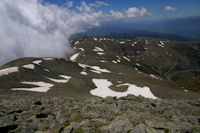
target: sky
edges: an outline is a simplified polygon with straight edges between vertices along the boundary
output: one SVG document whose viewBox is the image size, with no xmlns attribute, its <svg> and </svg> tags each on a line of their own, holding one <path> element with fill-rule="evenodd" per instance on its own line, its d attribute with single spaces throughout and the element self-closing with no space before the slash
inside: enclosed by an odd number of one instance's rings
<svg viewBox="0 0 200 133">
<path fill-rule="evenodd" d="M 158 19 L 173 18 L 177 18 L 195 16 L 200 16 L 200 0 L 104 0 L 100 2 L 103 2 L 107 4 L 108 5 L 99 7 L 95 10 L 100 10 L 106 13 L 108 13 L 110 10 L 121 11 L 125 10 L 132 7 L 136 7 L 138 8 L 143 7 L 147 9 L 152 15 L 150 17 L 136 18 L 134 19 Z M 73 3 L 73 7 L 71 8 L 75 9 L 77 5 L 79 5 L 81 1 L 79 0 L 42 0 L 45 2 L 56 4 L 60 6 L 66 5 L 66 3 L 71 2 Z M 94 3 L 97 1 L 95 0 L 84 0 L 87 4 Z"/>
<path fill-rule="evenodd" d="M 199 8 L 200 0 L 119 0 L 106 0 L 102 1 L 90 0 L 85 0 L 83 1 L 77 0 L 6 0 L 0 0 L 0 61 L 0 65 L 17 58 L 26 57 L 66 57 L 72 55 L 74 51 L 71 47 L 69 40 L 74 34 L 81 33 L 90 28 L 99 26 L 104 23 L 121 22 L 121 21 L 128 22 L 139 20 L 148 20 L 155 19 L 172 18 L 194 16 L 199 16 L 200 12 Z"/>
</svg>

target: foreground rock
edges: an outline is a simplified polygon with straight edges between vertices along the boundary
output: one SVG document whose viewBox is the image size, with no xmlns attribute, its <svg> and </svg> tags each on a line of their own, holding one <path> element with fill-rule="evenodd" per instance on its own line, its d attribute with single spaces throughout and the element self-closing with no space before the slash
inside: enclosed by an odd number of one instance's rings
<svg viewBox="0 0 200 133">
<path fill-rule="evenodd" d="M 0 93 L 0 133 L 8 132 L 41 133 L 61 132 L 65 133 L 78 132 L 91 132 L 114 133 L 120 133 L 124 132 L 135 133 L 149 133 L 156 132 L 154 133 L 183 132 L 200 132 L 200 100 L 153 100 L 140 97 L 129 96 L 125 98 L 115 99 L 117 98 L 110 98 L 102 99 L 97 97 L 93 97 L 85 98 L 87 97 L 54 96 L 43 94 L 30 94 L 23 95 L 23 93 L 19 94 L 18 93 L 14 94 Z"/>
</svg>

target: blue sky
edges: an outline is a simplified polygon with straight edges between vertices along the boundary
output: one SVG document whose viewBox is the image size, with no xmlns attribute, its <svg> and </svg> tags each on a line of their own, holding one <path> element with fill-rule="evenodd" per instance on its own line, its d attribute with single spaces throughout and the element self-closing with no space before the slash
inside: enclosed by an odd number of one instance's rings
<svg viewBox="0 0 200 133">
<path fill-rule="evenodd" d="M 104 2 L 109 4 L 109 6 L 102 6 L 98 8 L 96 8 L 96 10 L 100 10 L 106 13 L 110 11 L 110 10 L 121 11 L 125 10 L 132 7 L 136 7 L 138 8 L 143 7 L 147 9 L 152 15 L 152 16 L 145 17 L 141 18 L 135 18 L 138 19 L 154 19 L 171 18 L 175 18 L 193 16 L 200 16 L 200 0 L 102 0 Z M 76 8 L 76 6 L 80 4 L 81 1 L 79 0 L 42 0 L 45 2 L 56 4 L 60 6 L 62 5 L 62 7 L 66 3 L 70 1 L 73 1 L 73 7 L 71 8 Z M 171 11 L 167 11 L 165 10 L 166 6 L 169 6 L 176 9 L 178 10 Z M 96 0 L 84 0 L 87 4 L 94 3 L 95 3 Z"/>
</svg>

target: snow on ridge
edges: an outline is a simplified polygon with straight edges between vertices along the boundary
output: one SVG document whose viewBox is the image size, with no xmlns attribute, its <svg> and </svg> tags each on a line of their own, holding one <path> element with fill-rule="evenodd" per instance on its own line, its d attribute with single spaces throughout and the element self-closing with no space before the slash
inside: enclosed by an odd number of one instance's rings
<svg viewBox="0 0 200 133">
<path fill-rule="evenodd" d="M 18 72 L 18 70 L 19 72 L 18 67 L 9 67 L 11 68 L 7 68 L 0 70 L 0 76 L 7 75 L 11 73 Z"/>
<path fill-rule="evenodd" d="M 149 87 L 139 87 L 133 84 L 127 84 L 129 83 L 118 85 L 118 87 L 121 86 L 128 86 L 128 87 L 127 91 L 123 92 L 119 92 L 111 90 L 109 87 L 109 86 L 114 85 L 111 82 L 106 79 L 92 79 L 93 82 L 97 88 L 94 89 L 90 91 L 90 94 L 104 98 L 111 96 L 112 97 L 116 97 L 118 98 L 128 96 L 126 95 L 131 94 L 137 96 L 141 95 L 142 96 L 146 98 L 157 99 L 158 99 L 158 98 L 154 96 L 151 92 Z"/>
<path fill-rule="evenodd" d="M 75 62 L 77 57 L 79 56 L 79 53 L 77 53 L 75 54 L 70 57 L 70 61 L 71 61 Z"/>
<path fill-rule="evenodd" d="M 28 65 L 23 65 L 22 67 L 30 69 L 33 69 L 31 70 L 35 69 L 35 66 L 32 64 L 26 64 Z"/>
<path fill-rule="evenodd" d="M 42 64 L 42 60 L 37 60 L 32 62 L 35 64 L 40 65 L 41 62 Z"/>
<path fill-rule="evenodd" d="M 47 92 L 50 88 L 54 86 L 53 84 L 42 82 L 21 82 L 22 84 L 35 85 L 39 87 L 27 88 L 13 88 L 10 90 L 21 90 L 30 91 L 43 92 Z"/>
<path fill-rule="evenodd" d="M 104 52 L 104 50 L 103 49 L 99 47 L 95 47 L 93 50 L 93 51 L 98 52 Z"/>
</svg>

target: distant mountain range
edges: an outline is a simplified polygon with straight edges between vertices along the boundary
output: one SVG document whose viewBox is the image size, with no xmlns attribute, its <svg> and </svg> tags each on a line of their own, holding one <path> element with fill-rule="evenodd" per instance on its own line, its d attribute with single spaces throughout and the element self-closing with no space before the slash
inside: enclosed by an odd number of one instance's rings
<svg viewBox="0 0 200 133">
<path fill-rule="evenodd" d="M 169 19 L 153 21 L 138 22 L 130 23 L 126 23 L 109 25 L 101 25 L 100 27 L 96 27 L 92 28 L 86 30 L 86 32 L 74 35 L 75 37 L 80 36 L 102 35 L 108 37 L 124 39 L 132 39 L 139 36 L 151 37 L 158 38 L 162 38 L 171 40 L 182 41 L 193 41 L 200 40 L 200 18 L 199 16 L 197 17 L 191 17 L 175 19 Z"/>
</svg>

